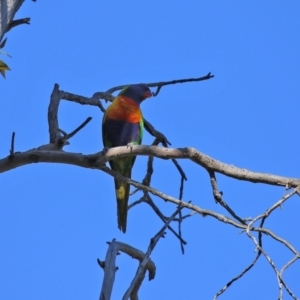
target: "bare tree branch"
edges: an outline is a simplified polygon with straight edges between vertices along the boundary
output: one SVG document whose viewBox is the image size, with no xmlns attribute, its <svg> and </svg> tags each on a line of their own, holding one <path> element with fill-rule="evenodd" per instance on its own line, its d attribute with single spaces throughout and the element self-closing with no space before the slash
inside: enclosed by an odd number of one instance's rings
<svg viewBox="0 0 300 300">
<path fill-rule="evenodd" d="M 15 136 L 15 132 L 13 132 L 12 135 L 11 141 L 11 145 L 10 154 L 11 156 L 14 155 L 14 148 Z"/>
<path fill-rule="evenodd" d="M 164 216 L 157 206 L 155 204 L 152 199 L 148 193 L 144 193 L 146 194 L 140 199 L 129 205 L 128 210 L 139 203 L 141 203 L 143 202 L 148 204 L 162 221 L 165 223 L 167 222 L 168 218 Z M 169 225 L 168 228 L 179 240 L 181 244 L 181 245 L 185 245 L 188 243 L 182 238 L 183 237 L 179 234 Z M 179 220 L 175 218 L 174 221 L 179 221 Z"/>
<path fill-rule="evenodd" d="M 52 97 L 57 98 L 75 102 L 84 105 L 90 105 L 99 107 L 103 113 L 106 111 L 99 100 L 103 99 L 107 101 L 113 101 L 114 97 L 111 94 L 116 91 L 122 89 L 128 85 L 117 86 L 110 89 L 106 92 L 97 92 L 90 98 L 58 90 L 58 84 L 55 84 L 54 89 L 52 93 Z M 158 87 L 159 89 L 152 95 L 156 96 L 161 88 L 164 86 L 172 84 L 200 81 L 211 79 L 215 76 L 210 73 L 206 75 L 198 78 L 182 79 L 163 82 L 150 83 L 146 84 L 150 87 Z M 158 131 L 144 118 L 144 125 L 146 130 L 152 135 L 159 139 L 159 141 L 163 143 L 163 146 L 167 144 L 172 145 L 165 136 L 165 135 Z M 58 107 L 59 101 L 54 101 L 54 107 Z M 57 110 L 53 108 L 53 114 L 56 110 L 56 119 L 57 117 Z M 50 138 L 51 144 L 54 141 Z M 52 130 L 55 131 L 55 125 Z M 50 128 L 51 126 L 49 122 Z M 53 136 L 53 132 L 52 135 L 49 136 Z M 50 111 L 50 105 L 49 108 Z"/>
<path fill-rule="evenodd" d="M 300 195 L 300 179 L 256 172 L 226 164 L 210 157 L 193 148 L 167 148 L 170 143 L 164 134 L 156 130 L 153 125 L 144 119 L 145 127 L 155 138 L 152 146 L 139 145 L 141 146 L 106 148 L 100 152 L 88 155 L 66 152 L 62 150 L 64 145 L 68 144 L 68 140 L 81 130 L 92 119 L 89 118 L 69 134 L 64 131 L 59 127 L 58 116 L 59 105 L 61 100 L 71 101 L 83 105 L 89 105 L 97 107 L 104 113 L 105 109 L 100 100 L 113 101 L 114 97 L 112 93 L 123 88 L 125 85 L 114 87 L 105 92 L 96 92 L 90 98 L 59 90 L 59 86 L 55 84 L 51 96 L 48 111 L 48 116 L 50 143 L 24 152 L 15 152 L 14 133 L 11 140 L 10 155 L 0 160 L 0 173 L 28 164 L 45 162 L 70 164 L 86 168 L 99 170 L 128 183 L 137 189 L 143 191 L 143 197 L 131 204 L 129 208 L 143 202 L 147 203 L 159 218 L 164 222 L 164 226 L 151 241 L 146 255 L 138 250 L 125 244 L 113 240 L 109 248 L 104 262 L 98 261 L 99 265 L 104 269 L 104 277 L 100 299 L 110 299 L 116 270 L 115 262 L 118 251 L 122 251 L 139 260 L 140 264 L 135 277 L 125 295 L 123 299 L 130 297 L 134 300 L 138 300 L 138 291 L 148 269 L 150 281 L 155 276 L 155 266 L 149 259 L 150 254 L 167 227 L 179 239 L 182 252 L 186 243 L 181 234 L 183 220 L 197 213 L 204 217 L 208 216 L 226 224 L 241 229 L 255 244 L 258 252 L 253 262 L 238 275 L 232 279 L 215 295 L 215 300 L 234 282 L 240 278 L 254 266 L 259 257 L 263 254 L 274 271 L 278 282 L 279 294 L 279 299 L 283 298 L 283 287 L 293 299 L 297 298 L 283 280 L 283 273 L 288 267 L 300 258 L 300 253 L 293 245 L 270 229 L 263 227 L 265 220 L 271 215 L 274 210 L 296 194 Z M 216 173 L 239 180 L 288 188 L 294 188 L 291 192 L 284 196 L 264 212 L 254 217 L 244 218 L 237 215 L 234 211 L 223 199 L 223 194 L 218 187 Z M 203 208 L 183 200 L 184 182 L 187 178 L 177 159 L 188 159 L 195 165 L 205 169 L 210 177 L 210 182 L 214 199 L 231 215 L 227 216 Z M 153 165 L 154 157 L 172 161 L 180 174 L 179 195 L 178 199 L 171 196 L 150 186 L 154 170 Z M 110 160 L 133 155 L 139 155 L 148 156 L 147 171 L 142 183 L 133 180 L 120 175 L 104 165 Z M 266 234 L 276 241 L 281 243 L 295 255 L 279 271 L 274 262 L 262 247 L 262 238 Z M 177 211 L 169 218 L 165 216 L 151 198 L 150 194 L 157 196 L 165 201 L 170 202 L 178 206 Z M 158 87 L 153 96 L 157 96 L 163 86 L 187 82 L 207 80 L 213 77 L 209 72 L 207 75 L 199 78 L 183 79 L 164 82 L 148 83 L 148 87 Z M 172 220 L 178 222 L 178 233 L 169 225 Z M 185 208 L 191 212 L 183 216 L 181 210 Z M 254 227 L 255 223 L 260 220 L 258 227 Z M 253 235 L 258 232 L 258 239 Z M 164 147 L 158 147 L 160 142 Z"/>
<path fill-rule="evenodd" d="M 12 21 L 16 13 L 24 2 L 24 0 L 1 0 L 0 3 L 0 41 L 1 41 L 4 35 L 8 30 L 8 28 Z"/>
<path fill-rule="evenodd" d="M 22 18 L 24 19 L 19 19 L 11 21 L 7 27 L 6 32 L 7 32 L 12 29 L 12 28 L 23 24 L 28 24 L 29 26 L 30 22 L 30 18 Z"/>
<path fill-rule="evenodd" d="M 171 144 L 165 136 L 165 135 L 155 129 L 153 125 L 144 118 L 144 125 L 146 130 L 160 142 L 163 142 L 161 143 L 166 144 L 171 145 Z"/>
<path fill-rule="evenodd" d="M 117 157 L 123 157 L 135 155 L 152 156 L 164 159 L 170 159 L 174 158 L 179 159 L 188 159 L 192 161 L 206 169 L 222 174 L 226 176 L 240 180 L 258 183 L 280 186 L 298 187 L 300 184 L 300 179 L 280 176 L 265 173 L 253 172 L 249 170 L 236 167 L 223 163 L 208 156 L 200 152 L 194 148 L 168 148 L 152 146 L 139 145 L 139 146 L 136 145 L 129 148 L 126 146 L 110 148 L 95 154 L 85 155 L 77 153 L 63 152 L 48 152 L 43 150 L 39 150 L 39 148 L 20 153 L 16 153 L 14 160 L 10 161 L 7 157 L 0 160 L 0 173 L 28 164 L 35 162 L 62 163 L 71 164 L 86 168 L 100 168 L 108 161 Z"/>
<path fill-rule="evenodd" d="M 300 184 L 298 187 L 292 190 L 289 194 L 285 195 L 277 202 L 268 209 L 267 208 L 266 212 L 260 215 L 259 215 L 252 220 L 248 225 L 248 227 L 251 227 L 254 223 L 260 219 L 264 219 L 270 215 L 276 208 L 281 207 L 284 202 L 297 193 L 300 189 Z"/>
<path fill-rule="evenodd" d="M 222 196 L 222 192 L 219 192 L 217 184 L 217 179 L 216 181 L 215 173 L 209 169 L 208 168 L 208 172 L 210 176 L 211 185 L 213 190 L 213 195 L 216 202 L 217 203 L 221 204 L 230 214 L 233 217 L 240 222 L 245 225 L 246 223 L 245 221 L 238 216 L 236 214 L 228 205 L 223 199 Z"/>
<path fill-rule="evenodd" d="M 59 87 L 58 84 L 55 84 L 50 99 L 50 101 L 48 109 L 48 119 L 49 129 L 50 139 L 50 143 L 54 144 L 61 138 L 61 134 L 59 133 L 58 114 L 58 110 L 62 94 L 62 93 L 63 92 L 59 91 Z"/>
<path fill-rule="evenodd" d="M 101 266 L 103 266 L 104 272 L 104 276 L 103 280 L 102 287 L 99 299 L 102 300 L 110 299 L 113 287 L 114 280 L 115 278 L 115 274 L 117 269 L 115 264 L 116 256 L 118 252 L 117 242 L 114 239 L 110 244 L 109 248 L 106 255 L 105 262 L 102 262 Z"/>
<path fill-rule="evenodd" d="M 100 261 L 98 258 L 98 264 L 102 267 L 104 271 L 104 275 L 102 287 L 99 299 L 102 300 L 106 300 L 110 299 L 113 287 L 115 276 L 117 270 L 116 263 L 116 258 L 119 251 L 125 253 L 131 257 L 143 262 L 146 256 L 143 252 L 125 243 L 119 242 L 114 239 L 113 241 L 109 243 L 109 247 L 106 256 L 105 261 Z M 154 279 L 156 271 L 156 267 L 152 260 L 148 259 L 146 264 L 144 264 L 144 274 L 148 269 L 149 275 L 149 280 Z M 138 283 L 141 284 L 142 280 Z"/>
<path fill-rule="evenodd" d="M 83 123 L 70 133 L 68 134 L 64 133 L 64 137 L 61 139 L 61 143 L 65 144 L 65 142 L 75 135 L 77 133 L 89 123 L 92 119 L 92 117 L 88 117 Z M 59 129 L 60 133 L 61 132 L 63 131 Z"/>
<path fill-rule="evenodd" d="M 157 91 L 154 94 L 153 92 L 153 96 L 157 96 L 159 92 L 163 86 L 181 83 L 193 82 L 197 82 L 201 81 L 208 80 L 214 77 L 214 75 L 211 75 L 210 71 L 207 75 L 201 77 L 195 78 L 183 79 L 167 81 L 163 82 L 147 83 L 145 84 L 149 87 L 158 87 Z M 124 84 L 126 85 L 122 85 L 111 88 L 108 91 L 107 89 L 107 93 L 111 93 L 110 94 L 114 92 L 122 89 L 131 84 Z"/>
<path fill-rule="evenodd" d="M 122 299 L 127 300 L 130 296 L 134 290 L 136 285 L 140 282 L 142 275 L 143 277 L 143 272 L 150 258 L 150 255 L 155 247 L 160 238 L 164 236 L 165 232 L 164 232 L 170 223 L 172 221 L 182 208 L 183 207 L 178 207 L 176 211 L 171 215 L 169 219 L 159 232 L 151 239 L 149 247 L 143 260 L 140 264 L 138 268 L 135 276 L 130 286 L 126 292 Z"/>
<path fill-rule="evenodd" d="M 273 261 L 263 248 L 261 247 L 255 238 L 250 232 L 248 229 L 246 232 L 247 234 L 254 243 L 259 251 L 264 255 L 267 260 L 274 271 L 278 280 L 279 294 L 279 298 L 277 299 L 283 299 L 282 290 L 282 285 L 284 286 L 286 290 L 294 300 L 298 300 L 300 298 L 297 298 L 283 280 L 283 279 L 280 274 L 276 267 L 275 263 Z"/>
<path fill-rule="evenodd" d="M 229 281 L 221 290 L 217 292 L 213 299 L 214 300 L 216 299 L 230 287 L 232 283 L 233 283 L 239 279 L 247 273 L 255 264 L 258 260 L 261 255 L 261 251 L 258 251 L 254 259 L 251 264 L 244 269 L 241 273 Z M 258 234 L 258 243 L 261 248 L 262 246 L 262 234 L 260 231 Z M 261 229 L 264 223 L 264 220 L 261 220 L 261 221 L 260 225 Z"/>
</svg>

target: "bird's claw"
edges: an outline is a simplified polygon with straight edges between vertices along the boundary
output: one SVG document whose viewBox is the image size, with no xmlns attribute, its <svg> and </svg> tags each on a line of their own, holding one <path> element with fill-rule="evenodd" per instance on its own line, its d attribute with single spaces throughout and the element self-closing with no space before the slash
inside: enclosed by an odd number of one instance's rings
<svg viewBox="0 0 300 300">
<path fill-rule="evenodd" d="M 109 149 L 109 147 L 104 147 L 102 151 L 104 153 L 106 153 Z"/>
<path fill-rule="evenodd" d="M 132 153 L 132 150 L 134 145 L 135 144 L 131 142 L 127 144 L 127 149 L 129 146 Z"/>
</svg>

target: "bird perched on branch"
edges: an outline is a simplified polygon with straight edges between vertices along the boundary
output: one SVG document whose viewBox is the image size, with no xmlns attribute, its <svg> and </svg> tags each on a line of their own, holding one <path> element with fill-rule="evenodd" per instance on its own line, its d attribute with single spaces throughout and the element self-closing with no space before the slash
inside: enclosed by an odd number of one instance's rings
<svg viewBox="0 0 300 300">
<path fill-rule="evenodd" d="M 120 146 L 133 145 L 137 145 L 141 144 L 143 134 L 144 126 L 142 113 L 140 109 L 140 105 L 143 100 L 152 96 L 150 89 L 144 84 L 134 84 L 126 87 L 122 90 L 107 109 L 104 115 L 102 123 L 102 137 L 104 146 L 108 148 Z M 130 185 L 122 180 L 115 178 L 115 188 L 117 203 L 118 226 L 125 234 L 126 230 L 129 192 Z M 116 158 L 109 161 L 112 170 L 113 170 L 127 178 L 131 178 L 131 171 L 137 156 L 129 156 L 122 158 Z"/>
</svg>

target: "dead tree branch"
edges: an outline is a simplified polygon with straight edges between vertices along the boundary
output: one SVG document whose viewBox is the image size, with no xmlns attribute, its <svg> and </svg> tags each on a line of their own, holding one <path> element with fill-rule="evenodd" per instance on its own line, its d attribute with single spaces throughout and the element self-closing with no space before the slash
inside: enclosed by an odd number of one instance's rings
<svg viewBox="0 0 300 300">
<path fill-rule="evenodd" d="M 0 41 L 1 41 L 5 33 L 15 26 L 11 26 L 11 24 L 13 24 L 19 20 L 13 21 L 14 16 L 21 6 L 23 4 L 24 0 L 1 0 L 0 3 Z M 25 18 L 27 19 L 22 19 L 25 20 L 30 18 Z"/>
<path fill-rule="evenodd" d="M 24 19 L 19 19 L 11 21 L 7 27 L 6 32 L 8 32 L 10 30 L 14 27 L 24 24 L 30 25 L 30 18 L 22 18 Z"/>
<path fill-rule="evenodd" d="M 146 146 L 118 147 L 107 149 L 97 153 L 87 155 L 79 153 L 73 153 L 62 151 L 64 146 L 68 144 L 68 140 L 85 127 L 92 118 L 89 118 L 69 134 L 64 131 L 59 127 L 58 112 L 61 99 L 71 101 L 78 104 L 95 106 L 105 113 L 101 100 L 113 101 L 114 97 L 112 93 L 121 89 L 127 85 L 113 87 L 105 92 L 96 92 L 90 97 L 85 97 L 60 90 L 56 83 L 51 95 L 48 111 L 48 119 L 50 140 L 48 144 L 23 152 L 15 152 L 14 135 L 12 137 L 10 151 L 8 156 L 0 160 L 0 173 L 5 172 L 24 165 L 34 163 L 61 163 L 74 165 L 85 168 L 96 169 L 128 183 L 138 190 L 143 190 L 143 196 L 128 207 L 131 208 L 140 203 L 144 202 L 148 204 L 154 212 L 164 223 L 163 227 L 151 241 L 146 254 L 128 245 L 113 240 L 108 249 L 105 261 L 98 260 L 99 265 L 104 269 L 104 277 L 100 299 L 110 299 L 114 281 L 116 269 L 115 261 L 118 251 L 124 252 L 140 261 L 140 265 L 130 287 L 122 299 L 138 299 L 138 292 L 147 270 L 149 271 L 149 280 L 153 279 L 155 274 L 155 265 L 149 258 L 151 253 L 160 237 L 164 236 L 164 231 L 167 227 L 179 239 L 182 252 L 186 243 L 181 234 L 183 220 L 195 214 L 211 217 L 225 224 L 241 229 L 254 243 L 258 252 L 252 263 L 237 276 L 229 281 L 215 296 L 215 300 L 234 282 L 240 278 L 254 266 L 259 257 L 263 254 L 274 271 L 278 282 L 279 294 L 279 299 L 283 298 L 283 287 L 293 299 L 298 299 L 283 280 L 283 272 L 300 257 L 300 253 L 293 245 L 270 229 L 263 227 L 265 221 L 273 212 L 277 208 L 296 194 L 300 196 L 300 178 L 292 178 L 271 174 L 255 172 L 224 163 L 210 157 L 194 148 L 167 148 L 171 144 L 163 133 L 155 129 L 151 123 L 144 119 L 146 129 L 155 139 L 152 146 Z M 219 191 L 216 173 L 238 180 L 290 188 L 294 188 L 291 192 L 284 196 L 264 212 L 254 217 L 244 218 L 238 215 L 224 200 L 222 191 Z M 183 192 L 184 182 L 188 178 L 177 160 L 186 159 L 195 165 L 204 169 L 208 172 L 213 196 L 216 202 L 220 204 L 226 211 L 229 216 L 202 208 L 188 201 L 184 201 Z M 172 161 L 180 175 L 179 194 L 178 198 L 170 196 L 163 192 L 151 187 L 151 181 L 154 171 L 153 164 L 154 158 L 158 158 Z M 121 175 L 113 171 L 105 165 L 109 160 L 134 155 L 148 156 L 146 175 L 141 183 Z M 263 235 L 267 235 L 276 241 L 282 244 L 294 254 L 293 258 L 284 265 L 279 272 L 274 262 L 263 248 L 262 239 Z M 215 76 L 209 73 L 203 77 L 152 83 L 148 83 L 148 87 L 157 87 L 156 92 L 152 94 L 156 97 L 164 86 L 172 84 L 207 80 Z M 151 198 L 151 194 L 178 206 L 176 212 L 169 218 L 165 216 Z M 170 226 L 171 221 L 178 222 L 178 233 Z M 188 214 L 183 215 L 181 209 L 188 209 Z M 258 227 L 254 227 L 257 221 L 261 221 Z M 160 142 L 164 147 L 159 147 Z"/>
<path fill-rule="evenodd" d="M 210 74 L 212 73 L 210 72 L 206 75 L 201 77 L 195 78 L 183 79 L 167 81 L 163 82 L 147 83 L 145 84 L 149 87 L 157 87 L 157 89 L 155 93 L 153 93 L 153 96 L 157 96 L 159 92 L 163 86 L 176 84 L 181 83 L 193 82 L 197 82 L 201 81 L 208 80 L 214 77 L 215 76 Z M 126 85 L 122 85 L 111 88 L 108 91 L 107 89 L 107 93 L 113 93 L 116 91 L 120 90 L 129 85 L 130 84 L 124 84 Z"/>
<path fill-rule="evenodd" d="M 70 164 L 86 168 L 100 169 L 108 161 L 117 157 L 123 157 L 135 155 L 152 156 L 163 159 L 188 159 L 202 167 L 235 179 L 256 183 L 287 187 L 298 187 L 300 184 L 300 179 L 281 176 L 265 173 L 255 172 L 223 163 L 204 154 L 193 148 L 168 148 L 153 146 L 147 146 L 143 145 L 129 147 L 125 146 L 112 148 L 93 154 L 89 155 L 67 152 L 49 152 L 39 149 L 45 149 L 46 144 L 38 148 L 15 154 L 14 160 L 11 160 L 7 157 L 0 160 L 0 173 L 5 172 L 24 165 L 36 162 L 61 163 Z"/>
<path fill-rule="evenodd" d="M 136 285 L 139 285 L 144 273 L 145 266 L 146 266 L 150 258 L 150 256 L 152 252 L 160 238 L 164 236 L 165 232 L 166 229 L 176 216 L 182 208 L 183 207 L 178 207 L 176 211 L 171 215 L 169 219 L 158 233 L 150 240 L 150 244 L 143 260 L 140 264 L 138 268 L 135 276 L 130 286 L 126 292 L 122 299 L 127 300 L 132 294 L 135 289 Z M 139 299 L 136 297 L 135 295 L 135 299 Z"/>
<path fill-rule="evenodd" d="M 109 247 L 107 251 L 105 261 L 100 261 L 98 258 L 98 264 L 103 268 L 104 272 L 104 276 L 103 280 L 102 287 L 99 299 L 102 300 L 106 300 L 110 299 L 113 287 L 115 276 L 117 270 L 116 263 L 116 258 L 119 252 L 120 251 L 127 254 L 127 255 L 140 261 L 140 263 L 143 262 L 146 256 L 143 252 L 125 243 L 119 242 L 114 239 L 113 241 L 109 243 Z M 149 273 L 149 280 L 154 279 L 156 271 L 156 267 L 152 260 L 148 259 L 146 264 L 144 266 L 144 275 L 147 270 Z"/>
</svg>

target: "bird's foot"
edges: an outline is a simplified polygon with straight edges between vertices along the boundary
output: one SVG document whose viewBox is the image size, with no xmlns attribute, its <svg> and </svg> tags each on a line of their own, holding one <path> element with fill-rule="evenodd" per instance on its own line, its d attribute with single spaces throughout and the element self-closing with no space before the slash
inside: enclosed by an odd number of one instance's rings
<svg viewBox="0 0 300 300">
<path fill-rule="evenodd" d="M 135 145 L 135 144 L 131 142 L 132 143 L 128 143 L 127 145 L 127 149 L 129 146 L 132 153 L 133 146 Z"/>
<path fill-rule="evenodd" d="M 102 151 L 104 154 L 109 150 L 109 147 L 104 147 Z"/>
</svg>

